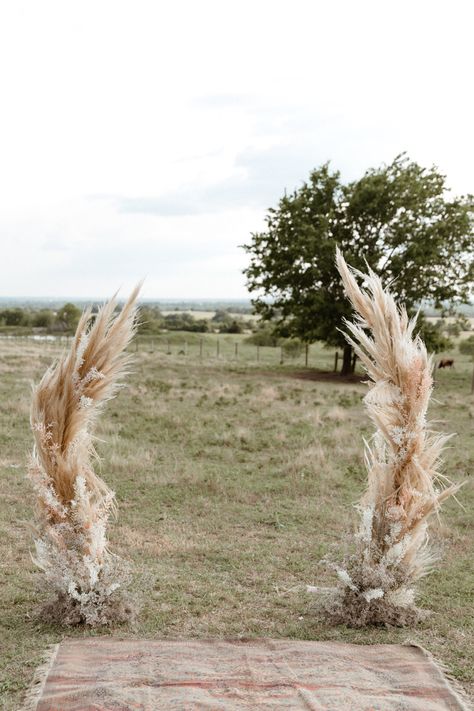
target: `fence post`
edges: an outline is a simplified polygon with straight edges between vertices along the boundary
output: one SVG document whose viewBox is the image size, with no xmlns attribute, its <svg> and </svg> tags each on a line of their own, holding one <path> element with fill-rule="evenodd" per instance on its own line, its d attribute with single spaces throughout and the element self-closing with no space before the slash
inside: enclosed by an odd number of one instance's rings
<svg viewBox="0 0 474 711">
<path fill-rule="evenodd" d="M 238 360 L 238 342 L 236 342 L 235 345 L 235 359 Z"/>
<path fill-rule="evenodd" d="M 154 339 L 152 339 L 151 342 L 151 352 L 154 352 Z"/>
<path fill-rule="evenodd" d="M 280 364 L 281 366 L 284 362 L 283 351 L 283 346 L 280 346 Z"/>
<path fill-rule="evenodd" d="M 337 350 L 335 353 L 334 371 L 335 372 L 337 372 L 338 368 L 338 364 L 339 354 Z"/>
<path fill-rule="evenodd" d="M 308 367 L 309 353 L 309 345 L 310 344 L 306 343 L 305 350 L 305 367 Z"/>
<path fill-rule="evenodd" d="M 257 362 L 261 361 L 260 360 L 260 346 L 258 345 L 256 346 L 257 350 Z"/>
</svg>

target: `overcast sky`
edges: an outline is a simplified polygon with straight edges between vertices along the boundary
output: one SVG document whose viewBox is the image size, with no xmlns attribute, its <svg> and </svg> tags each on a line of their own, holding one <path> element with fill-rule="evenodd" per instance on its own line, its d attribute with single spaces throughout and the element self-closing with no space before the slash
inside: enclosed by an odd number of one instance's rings
<svg viewBox="0 0 474 711">
<path fill-rule="evenodd" d="M 473 149 L 473 3 L 468 1 L 268 0 L 202 0 L 162 2 L 158 0 L 6 0 L 0 4 L 0 296 L 54 296 L 105 297 L 121 286 L 124 296 L 135 281 L 145 276 L 145 298 L 245 298 L 245 253 L 238 247 L 263 226 L 266 209 L 276 204 L 284 190 L 297 187 L 311 169 L 328 160 L 348 178 L 359 177 L 366 168 L 390 161 L 402 150 L 424 165 L 438 164 L 455 192 L 474 192 Z"/>
</svg>

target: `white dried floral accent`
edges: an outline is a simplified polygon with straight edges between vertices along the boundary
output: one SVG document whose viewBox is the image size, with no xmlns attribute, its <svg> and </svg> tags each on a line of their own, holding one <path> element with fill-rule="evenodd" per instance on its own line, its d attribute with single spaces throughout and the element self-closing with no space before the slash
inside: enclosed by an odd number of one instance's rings
<svg viewBox="0 0 474 711">
<path fill-rule="evenodd" d="M 93 366 L 83 378 L 82 377 L 81 384 L 82 386 L 86 385 L 93 381 L 98 380 L 103 380 L 106 376 L 94 366 Z"/>
<path fill-rule="evenodd" d="M 44 423 L 40 422 L 34 422 L 32 425 L 32 429 L 35 433 L 35 431 L 41 433 L 45 431 L 45 427 Z"/>
<path fill-rule="evenodd" d="M 102 566 L 90 555 L 88 556 L 84 556 L 83 560 L 86 567 L 89 573 L 89 584 L 91 588 L 95 587 L 98 581 L 100 572 Z"/>
<path fill-rule="evenodd" d="M 395 462 L 399 464 L 400 463 L 404 462 L 404 461 L 407 457 L 408 451 L 406 447 L 400 447 L 395 454 L 394 457 Z"/>
<path fill-rule="evenodd" d="M 398 426 L 394 426 L 389 430 L 392 438 L 393 442 L 398 445 L 402 445 L 402 444 L 406 437 L 407 432 L 405 427 Z"/>
<path fill-rule="evenodd" d="M 389 507 L 386 511 L 386 516 L 388 520 L 396 522 L 403 518 L 405 514 L 403 507 L 398 505 L 399 506 L 393 506 Z"/>
<path fill-rule="evenodd" d="M 395 606 L 405 608 L 412 607 L 415 603 L 415 590 L 412 588 L 404 587 L 400 587 L 395 590 L 389 591 L 386 596 L 388 602 Z"/>
<path fill-rule="evenodd" d="M 84 353 L 86 349 L 89 342 L 89 334 L 84 331 L 80 337 L 76 358 L 76 371 L 81 367 L 84 362 Z"/>
<path fill-rule="evenodd" d="M 370 589 L 363 592 L 362 595 L 368 603 L 375 599 L 379 599 L 383 597 L 384 595 L 384 591 L 380 588 L 372 588 L 374 589 Z"/>
<path fill-rule="evenodd" d="M 68 448 L 68 457 L 75 457 L 78 451 L 82 448 L 87 451 L 88 443 L 89 445 L 90 435 L 86 427 L 84 427 L 78 431 L 75 436 L 71 441 Z"/>
<path fill-rule="evenodd" d="M 372 530 L 374 515 L 374 506 L 368 506 L 368 507 L 361 509 L 361 520 L 359 528 L 357 535 L 365 544 L 370 544 L 372 537 Z"/>
<path fill-rule="evenodd" d="M 79 475 L 75 478 L 74 489 L 76 497 L 76 501 L 79 503 L 84 502 L 89 503 L 89 494 L 87 488 L 87 483 L 85 478 L 83 475 Z"/>
<path fill-rule="evenodd" d="M 80 407 L 83 409 L 88 409 L 92 407 L 95 401 L 91 398 L 83 395 L 81 395 L 80 400 Z"/>
<path fill-rule="evenodd" d="M 81 380 L 79 370 L 84 362 L 84 353 L 89 342 L 89 334 L 84 330 L 80 335 L 76 333 L 75 338 L 77 345 L 76 356 L 74 364 L 74 369 L 71 375 L 71 380 L 76 392 L 81 389 Z"/>
<path fill-rule="evenodd" d="M 397 565 L 401 562 L 405 555 L 408 549 L 408 547 L 411 541 L 411 537 L 409 535 L 405 535 L 402 539 L 390 547 L 383 557 L 383 563 L 388 566 L 392 566 Z"/>
<path fill-rule="evenodd" d="M 343 569 L 338 569 L 337 574 L 340 580 L 345 586 L 350 588 L 351 590 L 356 591 L 358 590 L 357 586 L 353 583 L 352 579 L 347 571 Z"/>
<path fill-rule="evenodd" d="M 49 510 L 54 512 L 57 517 L 62 518 L 66 515 L 67 511 L 66 509 L 59 500 L 53 487 L 42 468 L 36 463 L 33 461 L 29 464 L 28 473 L 33 485 L 33 488 L 38 497 Z"/>
<path fill-rule="evenodd" d="M 406 398 L 399 387 L 397 386 L 392 386 L 392 400 L 394 404 L 402 405 L 406 402 Z"/>
<path fill-rule="evenodd" d="M 73 598 L 78 599 L 77 586 L 74 581 L 71 580 L 68 585 L 67 588 L 68 592 Z"/>
<path fill-rule="evenodd" d="M 392 546 L 396 542 L 399 537 L 402 530 L 402 524 L 399 522 L 395 522 L 390 524 L 389 533 L 385 536 L 384 540 L 387 545 Z"/>
</svg>

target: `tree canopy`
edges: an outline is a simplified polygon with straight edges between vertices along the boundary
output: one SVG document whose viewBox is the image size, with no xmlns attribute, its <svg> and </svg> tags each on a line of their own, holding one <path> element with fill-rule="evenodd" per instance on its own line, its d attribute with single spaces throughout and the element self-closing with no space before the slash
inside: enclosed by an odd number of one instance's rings
<svg viewBox="0 0 474 711">
<path fill-rule="evenodd" d="M 320 340 L 335 346 L 345 346 L 344 338 L 339 330 L 343 317 L 350 314 L 334 260 L 335 250 L 338 245 L 349 264 L 364 270 L 367 264 L 391 284 L 391 291 L 411 310 L 425 300 L 436 307 L 468 301 L 472 291 L 474 272 L 474 198 L 470 195 L 451 197 L 444 177 L 436 167 L 423 168 L 402 153 L 391 164 L 368 170 L 359 180 L 343 183 L 339 171 L 332 171 L 328 162 L 310 173 L 309 179 L 292 193 L 281 198 L 277 207 L 268 210 L 265 231 L 252 234 L 251 242 L 243 247 L 251 257 L 245 272 L 249 290 L 255 293 L 254 306 L 264 319 L 271 320 L 287 335 L 296 336 L 306 341 Z M 343 369 L 347 373 L 351 351 L 346 347 Z"/>
<path fill-rule="evenodd" d="M 68 302 L 58 311 L 57 316 L 58 323 L 62 325 L 64 330 L 73 331 L 75 330 L 79 321 L 81 314 L 81 309 L 72 303 Z"/>
</svg>

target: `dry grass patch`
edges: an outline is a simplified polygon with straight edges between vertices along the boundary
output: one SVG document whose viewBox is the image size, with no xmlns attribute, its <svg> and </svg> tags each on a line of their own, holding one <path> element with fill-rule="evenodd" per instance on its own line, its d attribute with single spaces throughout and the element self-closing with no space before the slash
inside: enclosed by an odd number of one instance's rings
<svg viewBox="0 0 474 711">
<path fill-rule="evenodd" d="M 296 380 L 285 368 L 261 371 L 254 367 L 199 364 L 188 359 L 138 352 L 131 380 L 132 387 L 146 386 L 145 392 L 131 394 L 125 387 L 104 414 L 97 443 L 104 478 L 117 494 L 120 515 L 111 528 L 112 545 L 118 553 L 132 559 L 134 570 L 133 588 L 143 607 L 133 627 L 117 628 L 117 635 L 144 637 L 190 636 L 199 637 L 263 636 L 343 640 L 361 643 L 402 642 L 408 634 L 394 629 L 350 630 L 343 626 L 331 628 L 316 618 L 305 584 L 329 585 L 329 575 L 318 565 L 321 558 L 351 530 L 356 517 L 352 507 L 364 488 L 360 441 L 368 431 L 362 409 L 363 386 Z M 2 467 L 2 490 L 9 492 L 9 502 L 0 501 L 1 556 L 0 623 L 3 647 L 0 664 L 0 708 L 16 710 L 45 646 L 62 638 L 60 627 L 33 624 L 29 616 L 38 602 L 33 593 L 36 573 L 29 557 L 31 536 L 23 522 L 11 529 L 11 521 L 28 522 L 32 515 L 31 493 L 23 472 L 31 443 L 26 417 L 7 408 L 0 411 L 0 455 L 7 463 L 22 463 L 22 469 Z M 462 493 L 466 511 L 450 503 L 443 521 L 449 531 L 440 572 L 421 583 L 422 602 L 435 611 L 431 621 L 410 632 L 410 636 L 443 660 L 466 686 L 474 682 L 474 634 L 472 612 L 473 571 L 471 566 L 474 489 L 468 485 Z M 464 408 L 449 405 L 453 395 L 469 403 L 470 363 L 443 377 L 438 394 L 445 406 L 434 405 L 433 420 L 442 416 L 459 435 L 454 450 L 447 452 L 447 474 L 456 479 L 473 456 L 472 422 Z M 0 379 L 0 401 L 8 404 L 24 396 L 28 379 L 38 378 L 44 365 L 22 363 L 17 370 Z M 318 417 L 334 405 L 348 413 L 343 423 Z M 297 458 L 312 471 L 302 480 L 288 471 Z M 270 387 L 274 395 L 262 406 L 261 389 Z M 198 389 L 202 397 L 179 399 L 191 389 Z M 221 401 L 211 391 L 233 393 Z M 313 466 L 313 457 L 325 463 L 319 469 Z"/>
</svg>

